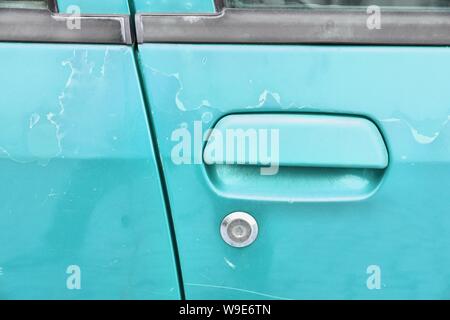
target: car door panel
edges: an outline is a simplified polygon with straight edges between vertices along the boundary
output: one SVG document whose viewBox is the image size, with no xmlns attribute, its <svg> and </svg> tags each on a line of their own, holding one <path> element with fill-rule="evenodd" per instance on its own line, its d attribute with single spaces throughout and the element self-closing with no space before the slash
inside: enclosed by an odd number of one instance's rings
<svg viewBox="0 0 450 320">
<path fill-rule="evenodd" d="M 0 200 L 0 299 L 179 299 L 181 295 L 166 208 L 137 71 L 133 48 L 125 44 L 100 44 L 89 37 L 90 44 L 69 44 L 60 36 L 52 37 L 51 32 L 47 33 L 40 29 L 35 33 L 36 41 L 43 35 L 58 43 L 0 42 L 0 178 L 2 182 Z M 83 25 L 85 32 L 95 34 L 88 23 Z M 20 29 L 18 35 L 27 38 L 28 29 Z M 5 18 L 12 11 L 0 11 Z M 96 35 L 100 43 L 105 35 Z M 24 9 L 32 16 L 33 10 Z"/>
<path fill-rule="evenodd" d="M 448 298 L 447 281 L 450 261 L 445 248 L 450 245 L 447 235 L 450 223 L 447 218 L 450 131 L 448 126 L 449 118 L 448 63 L 450 52 L 446 47 L 405 47 L 311 46 L 151 44 L 139 45 L 139 55 L 167 181 L 187 298 L 226 298 L 349 299 Z M 379 188 L 368 198 L 357 201 L 309 201 L 252 197 L 244 197 L 246 189 L 239 193 L 239 184 L 245 186 L 247 175 L 235 176 L 233 195 L 219 193 L 211 184 L 204 164 L 195 162 L 194 146 L 190 163 L 177 165 L 173 160 L 173 148 L 182 141 L 172 134 L 177 130 L 186 129 L 194 144 L 195 126 L 201 123 L 202 133 L 212 127 L 224 116 L 232 114 L 259 115 L 269 113 L 362 116 L 374 122 L 384 137 L 389 153 L 389 164 Z M 220 236 L 219 227 L 224 216 L 233 211 L 244 211 L 253 215 L 258 222 L 260 231 L 256 242 L 247 248 L 238 249 L 228 246 Z M 369 290 L 366 285 L 368 266 L 380 266 L 383 271 L 382 290 Z M 272 176 L 259 177 L 276 189 L 280 184 Z M 295 194 L 296 175 L 287 175 L 284 179 L 291 179 Z"/>
<path fill-rule="evenodd" d="M 448 13 L 444 2 L 407 0 L 397 7 L 383 7 L 393 1 L 382 1 L 382 28 L 369 28 L 366 6 L 345 6 L 346 1 L 309 0 L 306 11 L 304 1 L 200 0 L 36 1 L 24 4 L 0 0 L 0 180 L 0 242 L 0 299 L 448 299 L 450 271 L 449 241 L 450 117 Z M 257 241 L 246 247 L 229 246 L 222 230 L 224 218 L 235 212 L 252 214 L 258 225 Z M 229 131 L 242 133 L 242 144 L 227 150 Z M 265 153 L 255 154 L 251 142 L 269 142 Z M 424 3 L 434 4 L 433 9 L 419 10 Z"/>
</svg>

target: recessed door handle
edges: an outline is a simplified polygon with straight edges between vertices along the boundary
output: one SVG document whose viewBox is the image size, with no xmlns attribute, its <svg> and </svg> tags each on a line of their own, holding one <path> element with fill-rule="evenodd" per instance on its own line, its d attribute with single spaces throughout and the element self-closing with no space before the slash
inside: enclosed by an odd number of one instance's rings
<svg viewBox="0 0 450 320">
<path fill-rule="evenodd" d="M 386 168 L 388 164 L 388 153 L 383 139 L 378 129 L 373 122 L 361 117 L 320 115 L 278 114 L 249 114 L 245 115 L 232 115 L 222 118 L 213 129 L 221 134 L 223 147 L 223 152 L 207 152 L 215 149 L 213 137 L 207 141 L 204 154 L 204 161 L 209 164 L 252 164 L 261 165 L 265 162 L 262 158 L 278 152 L 278 161 L 280 166 L 319 167 L 336 168 L 359 168 L 382 169 Z M 227 152 L 227 147 L 230 151 L 234 146 L 234 152 Z M 279 141 L 271 141 L 272 137 Z M 274 148 L 279 150 L 270 150 Z M 267 151 L 265 155 L 263 151 Z"/>
<path fill-rule="evenodd" d="M 209 178 L 218 191 L 226 194 L 231 197 L 243 198 L 300 201 L 358 200 L 369 196 L 377 190 L 389 161 L 387 149 L 383 137 L 375 124 L 366 118 L 354 116 L 340 116 L 313 114 L 245 114 L 227 116 L 219 120 L 211 132 L 205 145 L 203 156 Z"/>
</svg>

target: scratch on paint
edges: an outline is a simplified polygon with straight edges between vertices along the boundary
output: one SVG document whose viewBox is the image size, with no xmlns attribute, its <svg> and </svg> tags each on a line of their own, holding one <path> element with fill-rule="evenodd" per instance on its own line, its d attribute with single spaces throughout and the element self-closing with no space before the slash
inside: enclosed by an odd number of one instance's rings
<svg viewBox="0 0 450 320">
<path fill-rule="evenodd" d="M 236 291 L 240 292 L 253 294 L 272 299 L 287 300 L 291 300 L 290 298 L 282 297 L 263 293 L 255 291 L 232 287 L 215 285 L 204 284 L 194 283 L 186 283 L 186 286 L 201 287 L 219 289 Z"/>
<path fill-rule="evenodd" d="M 7 156 L 8 159 L 17 163 L 22 164 L 30 163 L 32 161 L 24 161 L 16 158 L 11 155 L 5 148 L 1 147 L 0 148 L 0 152 Z"/>
<path fill-rule="evenodd" d="M 225 263 L 231 268 L 234 269 L 236 269 L 236 267 L 234 263 L 233 263 L 225 257 L 224 258 Z"/>
</svg>

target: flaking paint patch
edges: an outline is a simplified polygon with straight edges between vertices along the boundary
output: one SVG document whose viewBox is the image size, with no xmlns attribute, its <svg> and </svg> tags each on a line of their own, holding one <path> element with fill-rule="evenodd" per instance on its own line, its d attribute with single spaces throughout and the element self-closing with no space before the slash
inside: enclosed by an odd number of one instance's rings
<svg viewBox="0 0 450 320">
<path fill-rule="evenodd" d="M 175 103 L 177 107 L 180 111 L 187 111 L 187 110 L 184 104 L 180 99 L 180 95 L 184 88 L 182 82 L 181 82 L 179 73 L 165 73 L 149 66 L 148 65 L 144 65 L 144 67 L 148 68 L 154 75 L 160 75 L 166 77 L 170 77 L 176 79 L 177 82 L 179 87 L 178 88 L 175 95 Z"/>
<path fill-rule="evenodd" d="M 25 164 L 35 162 L 42 166 L 46 166 L 54 158 L 61 156 L 63 149 L 63 140 L 65 136 L 63 129 L 63 121 L 65 114 L 67 101 L 70 95 L 69 92 L 80 83 L 79 77 L 84 76 L 98 76 L 93 74 L 95 65 L 92 61 L 89 61 L 89 54 L 87 49 L 74 49 L 71 56 L 60 63 L 63 68 L 69 68 L 70 72 L 62 90 L 57 97 L 57 110 L 51 109 L 47 111 L 34 112 L 29 115 L 27 126 L 29 130 L 28 139 L 24 142 L 28 143 L 28 153 L 23 156 L 18 156 L 3 146 L 0 146 L 0 155 L 6 156 L 11 160 L 18 163 Z M 106 65 L 109 59 L 109 49 L 105 49 L 103 63 L 99 72 L 101 77 L 105 76 Z M 49 135 L 50 131 L 48 125 L 51 125 L 54 129 L 54 135 Z"/>
<path fill-rule="evenodd" d="M 269 104 L 269 102 L 272 98 L 276 105 L 281 105 L 281 97 L 279 93 L 270 91 L 266 89 L 259 95 L 258 102 L 258 104 L 254 105 L 250 105 L 246 107 L 248 109 L 259 108 Z"/>
<path fill-rule="evenodd" d="M 405 120 L 398 118 L 387 118 L 382 120 L 382 122 L 387 123 L 391 123 L 402 122 L 406 124 L 410 131 L 412 135 L 412 136 L 417 143 L 425 145 L 428 144 L 432 144 L 441 134 L 441 133 L 447 126 L 450 121 L 450 114 L 446 119 L 439 124 L 439 128 L 433 133 L 431 135 L 429 134 L 425 134 L 421 132 L 409 122 Z"/>
</svg>

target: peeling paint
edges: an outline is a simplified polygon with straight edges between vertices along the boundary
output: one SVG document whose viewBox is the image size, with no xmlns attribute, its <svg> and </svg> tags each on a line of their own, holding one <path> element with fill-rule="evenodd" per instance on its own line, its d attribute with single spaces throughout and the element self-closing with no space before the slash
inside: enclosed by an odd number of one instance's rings
<svg viewBox="0 0 450 320">
<path fill-rule="evenodd" d="M 61 154 L 62 150 L 62 140 L 65 134 L 61 133 L 61 126 L 54 120 L 55 114 L 54 114 L 50 112 L 46 115 L 47 119 L 55 128 L 56 138 L 58 147 L 58 151 L 56 155 L 54 156 L 57 156 Z"/>
<path fill-rule="evenodd" d="M 275 102 L 277 105 L 281 105 L 281 97 L 278 93 L 270 91 L 266 89 L 260 95 L 258 100 L 258 104 L 254 105 L 250 105 L 245 108 L 249 109 L 258 108 L 265 106 L 270 100 L 271 97 Z"/>
<path fill-rule="evenodd" d="M 414 128 L 410 125 L 408 123 L 408 125 L 415 140 L 417 142 L 421 144 L 429 144 L 434 142 L 438 136 L 439 136 L 440 132 L 435 132 L 432 136 L 428 136 L 420 133 Z"/>
<path fill-rule="evenodd" d="M 179 88 L 176 93 L 175 96 L 175 103 L 178 109 L 182 111 L 187 111 L 187 110 L 184 104 L 180 99 L 180 95 L 184 88 L 182 82 L 181 82 L 179 73 L 173 73 L 171 74 L 162 72 L 147 65 L 144 66 L 149 69 L 150 69 L 152 73 L 156 75 L 156 74 L 161 75 L 165 77 L 170 77 L 174 78 L 178 82 Z"/>
<path fill-rule="evenodd" d="M 390 123 L 401 122 L 405 123 L 408 127 L 412 135 L 412 136 L 417 143 L 426 145 L 427 144 L 431 144 L 437 139 L 450 121 L 450 114 L 444 121 L 440 123 L 439 128 L 433 133 L 428 135 L 421 132 L 408 121 L 404 120 L 405 119 L 394 118 L 390 118 L 382 119 L 381 121 L 385 123 Z"/>
</svg>

